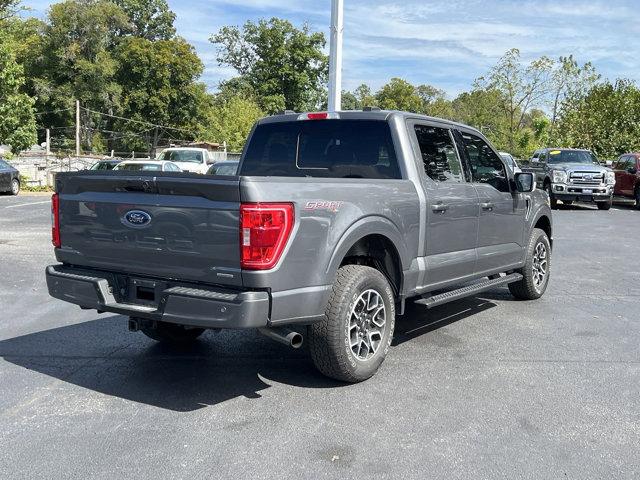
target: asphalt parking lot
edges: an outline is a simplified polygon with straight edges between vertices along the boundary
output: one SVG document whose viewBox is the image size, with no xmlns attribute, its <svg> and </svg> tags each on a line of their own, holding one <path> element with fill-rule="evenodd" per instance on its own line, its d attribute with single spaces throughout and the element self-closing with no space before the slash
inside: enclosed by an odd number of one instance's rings
<svg viewBox="0 0 640 480">
<path fill-rule="evenodd" d="M 47 297 L 43 268 L 54 261 L 50 241 L 49 205 L 47 196 L 0 197 L 0 478 L 88 478 L 263 478 L 636 479 L 640 477 L 640 259 L 640 212 L 618 206 L 607 213 L 580 206 L 554 211 L 555 239 L 551 282 L 546 297 L 536 302 L 516 302 L 505 289 L 428 311 L 413 305 L 397 324 L 395 343 L 379 374 L 367 383 L 345 386 L 318 375 L 304 352 L 293 351 L 251 332 L 208 333 L 191 350 L 163 348 L 139 333 L 127 333 L 125 317 L 87 311 Z"/>
</svg>

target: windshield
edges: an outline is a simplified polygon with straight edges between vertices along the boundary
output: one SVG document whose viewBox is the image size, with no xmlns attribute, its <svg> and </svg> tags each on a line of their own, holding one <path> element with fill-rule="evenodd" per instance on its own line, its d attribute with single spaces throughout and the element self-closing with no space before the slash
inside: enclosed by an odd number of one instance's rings
<svg viewBox="0 0 640 480">
<path fill-rule="evenodd" d="M 590 164 L 597 163 L 597 158 L 591 152 L 578 150 L 549 150 L 548 163 L 554 164 L 567 163 Z"/>
<path fill-rule="evenodd" d="M 118 164 L 111 162 L 98 162 L 92 166 L 90 170 L 109 170 L 114 169 L 114 167 Z"/>
<path fill-rule="evenodd" d="M 115 167 L 114 170 L 140 171 L 160 171 L 162 166 L 159 164 L 155 164 L 137 163 L 135 164 L 131 163 L 129 164 L 120 164 Z"/>
<path fill-rule="evenodd" d="M 158 159 L 163 160 L 175 162 L 196 163 L 203 163 L 203 156 L 202 152 L 198 151 L 188 150 L 164 150 L 160 155 Z"/>
<path fill-rule="evenodd" d="M 242 175 L 300 177 L 349 178 L 401 178 L 389 125 L 384 121 L 356 120 L 313 120 L 309 121 L 277 122 L 259 125 L 251 138 L 247 152 L 242 165 Z"/>
</svg>

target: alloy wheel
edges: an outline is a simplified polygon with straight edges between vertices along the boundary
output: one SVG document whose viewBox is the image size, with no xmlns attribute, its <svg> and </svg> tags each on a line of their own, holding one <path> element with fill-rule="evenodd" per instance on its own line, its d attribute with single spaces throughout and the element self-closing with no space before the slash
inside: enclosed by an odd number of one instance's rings
<svg viewBox="0 0 640 480">
<path fill-rule="evenodd" d="M 536 245 L 533 257 L 533 263 L 532 267 L 533 271 L 533 280 L 535 288 L 539 291 L 544 286 L 548 273 L 548 253 L 546 245 L 542 242 L 540 242 Z"/>
<path fill-rule="evenodd" d="M 365 361 L 373 357 L 378 350 L 383 340 L 386 323 L 386 308 L 382 297 L 376 290 L 370 289 L 363 292 L 355 302 L 351 310 L 350 316 L 349 333 L 351 350 L 354 356 L 359 360 Z"/>
</svg>

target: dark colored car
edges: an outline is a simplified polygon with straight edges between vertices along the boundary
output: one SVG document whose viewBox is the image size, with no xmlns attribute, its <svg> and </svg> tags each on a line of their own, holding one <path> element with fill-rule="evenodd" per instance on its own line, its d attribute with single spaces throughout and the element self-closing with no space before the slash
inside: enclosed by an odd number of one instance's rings
<svg viewBox="0 0 640 480">
<path fill-rule="evenodd" d="M 615 173 L 616 181 L 614 195 L 620 197 L 624 197 L 628 199 L 634 199 L 636 208 L 640 210 L 640 153 L 630 153 L 621 156 L 613 165 L 613 169 Z"/>
<path fill-rule="evenodd" d="M 8 192 L 13 195 L 17 195 L 20 190 L 20 176 L 19 171 L 4 160 L 0 159 L 0 192 Z"/>
<path fill-rule="evenodd" d="M 225 176 L 236 176 L 239 164 L 239 161 L 221 161 L 223 162 L 218 162 L 212 165 L 207 172 L 208 175 Z"/>
<path fill-rule="evenodd" d="M 600 210 L 607 210 L 611 209 L 615 179 L 614 172 L 610 169 L 600 165 L 596 156 L 590 150 L 563 148 L 546 148 L 536 151 L 531 159 L 528 167 L 522 169 L 521 171 L 535 173 L 537 186 L 544 189 L 549 196 L 551 207 L 556 208 L 558 200 L 569 205 L 576 201 L 595 203 Z"/>
<path fill-rule="evenodd" d="M 115 167 L 117 165 L 123 161 L 122 159 L 111 159 L 107 160 L 102 160 L 97 162 L 90 167 L 90 170 L 113 170 Z"/>
</svg>

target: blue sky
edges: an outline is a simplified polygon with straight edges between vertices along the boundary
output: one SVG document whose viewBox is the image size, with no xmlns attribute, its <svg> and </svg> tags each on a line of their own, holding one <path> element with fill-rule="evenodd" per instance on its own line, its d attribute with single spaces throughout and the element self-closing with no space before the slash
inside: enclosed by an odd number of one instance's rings
<svg viewBox="0 0 640 480">
<path fill-rule="evenodd" d="M 368 83 L 375 89 L 396 75 L 415 83 L 428 83 L 443 89 L 451 96 L 470 88 L 474 79 L 485 73 L 506 50 L 513 47 L 520 48 L 524 61 L 544 55 L 552 57 L 573 54 L 579 62 L 592 61 L 600 73 L 611 79 L 622 77 L 640 82 L 640 0 L 555 0 L 489 0 L 345 0 L 344 88 L 350 90 L 362 83 Z M 217 65 L 215 48 L 207 39 L 223 25 L 242 25 L 245 21 L 276 16 L 286 18 L 299 25 L 306 21 L 315 29 L 328 33 L 331 0 L 169 0 L 170 7 L 177 15 L 177 31 L 195 46 L 205 65 L 204 80 L 214 92 L 219 81 L 234 76 L 234 70 Z M 31 14 L 42 17 L 52 2 L 44 0 L 27 0 L 23 3 L 32 9 Z"/>
</svg>

